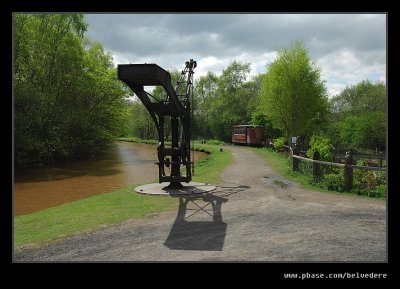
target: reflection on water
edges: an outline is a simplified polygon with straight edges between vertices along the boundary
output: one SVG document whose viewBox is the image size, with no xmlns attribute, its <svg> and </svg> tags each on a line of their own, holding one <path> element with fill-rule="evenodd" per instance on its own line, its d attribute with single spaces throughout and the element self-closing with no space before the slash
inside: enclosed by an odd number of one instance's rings
<svg viewBox="0 0 400 289">
<path fill-rule="evenodd" d="M 81 161 L 76 161 L 52 167 L 40 168 L 28 170 L 14 176 L 14 215 L 16 216 L 55 206 L 75 200 L 107 192 L 132 184 L 144 183 L 157 180 L 158 176 L 158 170 L 155 164 L 157 158 L 156 153 L 156 146 L 152 145 L 141 144 L 122 142 L 118 142 L 102 153 L 97 159 Z M 195 152 L 195 160 L 207 155 L 204 153 Z"/>
</svg>

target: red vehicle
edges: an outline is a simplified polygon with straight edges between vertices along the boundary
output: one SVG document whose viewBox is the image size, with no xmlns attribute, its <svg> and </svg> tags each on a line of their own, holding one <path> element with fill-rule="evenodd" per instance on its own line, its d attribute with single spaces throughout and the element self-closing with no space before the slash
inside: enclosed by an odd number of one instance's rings
<svg viewBox="0 0 400 289">
<path fill-rule="evenodd" d="M 232 143 L 235 144 L 239 144 L 253 146 L 261 146 L 262 144 L 262 133 L 261 129 L 257 126 L 251 125 L 237 125 L 232 127 Z"/>
</svg>

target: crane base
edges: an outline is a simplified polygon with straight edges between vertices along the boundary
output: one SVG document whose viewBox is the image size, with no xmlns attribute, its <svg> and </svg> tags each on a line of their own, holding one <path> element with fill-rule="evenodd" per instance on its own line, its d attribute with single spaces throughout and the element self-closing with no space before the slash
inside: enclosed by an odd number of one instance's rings
<svg viewBox="0 0 400 289">
<path fill-rule="evenodd" d="M 136 187 L 135 191 L 142 194 L 156 195 L 177 196 L 200 194 L 210 192 L 216 189 L 216 186 L 211 185 L 206 183 L 191 182 L 187 183 L 183 183 L 181 188 L 173 187 L 175 186 L 169 187 L 169 183 L 165 182 L 161 183 L 156 183 L 148 184 Z"/>
</svg>

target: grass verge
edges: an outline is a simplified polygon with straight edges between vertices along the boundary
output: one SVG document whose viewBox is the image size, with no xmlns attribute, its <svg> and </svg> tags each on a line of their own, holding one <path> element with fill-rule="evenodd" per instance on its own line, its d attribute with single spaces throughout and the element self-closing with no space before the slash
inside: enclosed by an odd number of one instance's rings
<svg viewBox="0 0 400 289">
<path fill-rule="evenodd" d="M 221 175 L 223 171 L 232 161 L 233 157 L 230 151 L 223 149 L 223 143 L 221 142 L 220 146 L 211 144 L 203 144 L 199 141 L 195 141 L 193 149 L 196 151 L 207 152 L 210 154 L 209 156 L 196 162 L 194 168 L 195 166 L 195 173 L 193 177 L 193 181 L 200 182 L 204 182 L 217 184 L 221 182 Z M 118 140 L 123 141 L 140 143 L 153 144 L 158 144 L 158 140 L 145 140 L 139 139 L 135 137 L 127 137 L 125 138 L 121 138 Z"/>
<path fill-rule="evenodd" d="M 171 210 L 177 207 L 177 199 L 161 196 L 150 196 L 133 193 L 133 186 L 119 189 L 111 192 L 98 195 L 29 214 L 20 216 L 14 218 L 14 246 L 17 252 L 29 247 L 38 247 L 64 238 L 76 234 L 91 231 L 105 226 L 121 222 L 125 220 L 140 218 L 148 214 Z M 193 181 L 207 182 L 216 184 L 221 181 L 221 175 L 226 166 L 230 164 L 232 160 L 232 154 L 227 150 L 220 151 L 219 147 L 207 145 L 196 145 L 196 150 L 210 152 L 209 156 L 196 162 Z"/>
<path fill-rule="evenodd" d="M 132 187 L 121 189 L 72 202 L 14 218 L 14 244 L 17 249 L 25 244 L 31 246 L 48 243 L 78 232 L 83 232 L 99 228 L 103 225 L 117 223 L 127 219 L 144 217 L 146 214 L 169 210 L 176 207 L 177 200 L 173 198 L 167 198 L 159 196 L 149 196 L 132 193 Z"/>
<path fill-rule="evenodd" d="M 211 145 L 195 145 L 194 149 L 201 151 L 209 152 L 210 154 L 208 157 L 201 159 L 195 163 L 195 174 L 193 177 L 193 181 L 201 182 L 205 182 L 215 184 L 221 183 L 222 179 L 222 173 L 227 166 L 232 163 L 233 157 L 231 151 L 227 150 L 222 147 Z"/>
</svg>

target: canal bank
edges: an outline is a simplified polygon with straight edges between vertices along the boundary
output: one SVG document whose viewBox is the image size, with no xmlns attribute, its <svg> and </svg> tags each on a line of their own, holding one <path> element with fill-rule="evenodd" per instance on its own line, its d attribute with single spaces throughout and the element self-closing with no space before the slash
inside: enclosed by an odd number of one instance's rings
<svg viewBox="0 0 400 289">
<path fill-rule="evenodd" d="M 178 202 L 175 198 L 142 195 L 133 192 L 133 185 L 128 187 L 70 202 L 54 207 L 45 209 L 25 215 L 18 216 L 14 218 L 14 247 L 17 253 L 25 249 L 39 247 L 45 244 L 60 240 L 72 235 L 101 228 L 130 219 L 136 219 L 147 215 L 164 211 L 175 210 L 178 206 Z M 207 158 L 200 159 L 196 164 L 196 173 L 192 181 L 202 182 L 207 181 L 216 185 L 221 179 L 221 175 L 224 170 L 232 161 L 232 155 L 230 151 L 225 149 L 220 152 L 220 147 L 207 145 L 199 148 L 212 153 Z M 150 176 L 153 181 L 156 178 L 156 174 Z"/>
<path fill-rule="evenodd" d="M 95 159 L 79 161 L 75 161 L 54 166 L 27 170 L 16 175 L 14 181 L 14 216 L 18 216 L 53 207 L 73 201 L 108 192 L 134 184 L 151 182 L 157 179 L 158 171 L 157 167 L 154 163 L 157 159 L 155 146 L 141 143 L 117 142 L 104 151 Z M 209 154 L 202 152 L 195 152 L 195 161 L 206 157 Z"/>
</svg>

